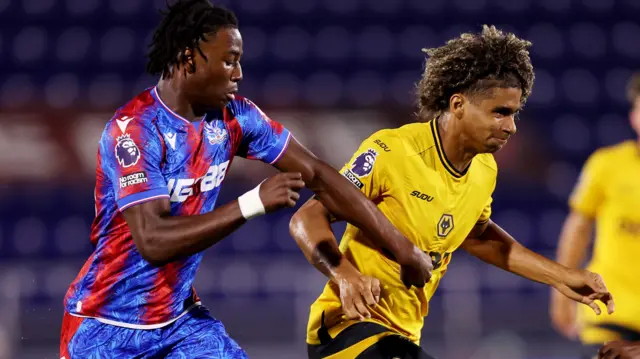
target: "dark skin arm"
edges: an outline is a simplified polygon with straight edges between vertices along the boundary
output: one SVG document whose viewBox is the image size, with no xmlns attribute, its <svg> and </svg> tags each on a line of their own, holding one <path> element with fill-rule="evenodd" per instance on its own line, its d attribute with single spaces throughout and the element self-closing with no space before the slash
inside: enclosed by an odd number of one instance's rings
<svg viewBox="0 0 640 359">
<path fill-rule="evenodd" d="M 598 315 L 601 311 L 595 301 L 599 300 L 606 304 L 610 314 L 614 309 L 614 302 L 601 277 L 597 274 L 582 270 L 568 268 L 531 251 L 520 244 L 494 222 L 488 221 L 487 223 L 476 226 L 463 243 L 461 247 L 472 255 L 488 263 L 531 280 L 550 285 L 566 296 L 576 301 L 590 306 Z"/>
<path fill-rule="evenodd" d="M 246 222 L 242 215 L 237 201 L 231 202 L 217 208 L 213 211 L 205 214 L 192 216 L 170 216 L 170 203 L 168 199 L 160 199 L 146 202 L 126 209 L 123 213 L 125 219 L 130 228 L 137 249 L 146 260 L 156 266 L 160 266 L 184 256 L 188 256 L 205 250 L 230 234 Z"/>
<path fill-rule="evenodd" d="M 288 149 L 284 156 L 274 165 L 282 171 L 291 171 L 300 172 L 307 187 L 315 193 L 315 198 L 338 220 L 346 221 L 364 231 L 375 245 L 390 252 L 402 267 L 402 279 L 405 285 L 422 287 L 430 278 L 432 265 L 429 257 L 399 232 L 377 207 L 353 185 L 331 166 L 318 159 L 308 150 L 292 139 Z M 334 262 L 337 255 L 335 241 L 314 248 L 314 256 L 327 263 Z"/>
<path fill-rule="evenodd" d="M 350 183 L 332 167 L 319 159 L 296 141 L 293 138 L 285 155 L 274 165 L 283 172 L 300 172 L 307 187 L 314 192 L 315 196 L 335 218 L 346 221 L 366 231 L 370 234 L 377 245 L 400 257 L 405 257 L 414 245 L 402 235 L 386 218 L 377 208 L 374 203 L 369 200 L 354 186 Z"/>
<path fill-rule="evenodd" d="M 164 198 L 143 203 L 126 209 L 123 215 L 130 229 L 135 244 L 142 257 L 154 265 L 160 266 L 177 259 L 198 253 L 212 246 L 230 234 L 246 222 L 240 209 L 238 200 L 223 205 L 208 213 L 190 216 L 171 216 L 169 199 Z M 260 196 L 266 211 L 270 212 L 285 207 L 294 207 L 299 195 L 297 191 L 305 186 L 299 173 L 281 173 L 271 177 L 260 185 Z"/>
</svg>

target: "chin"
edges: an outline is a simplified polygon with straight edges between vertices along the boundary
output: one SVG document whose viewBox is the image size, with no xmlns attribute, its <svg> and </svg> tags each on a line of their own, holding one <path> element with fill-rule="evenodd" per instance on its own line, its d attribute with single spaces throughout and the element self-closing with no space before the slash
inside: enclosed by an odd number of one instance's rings
<svg viewBox="0 0 640 359">
<path fill-rule="evenodd" d="M 489 144 L 485 146 L 485 150 L 484 153 L 494 153 L 500 150 L 503 146 L 504 145 L 497 145 Z"/>
<path fill-rule="evenodd" d="M 220 98 L 219 103 L 220 108 L 223 108 L 227 106 L 231 101 L 230 97 L 224 96 Z"/>
<path fill-rule="evenodd" d="M 216 102 L 207 103 L 203 109 L 201 110 L 204 112 L 208 111 L 221 110 L 225 108 L 230 101 L 228 99 L 224 98 L 225 99 L 221 99 Z"/>
</svg>

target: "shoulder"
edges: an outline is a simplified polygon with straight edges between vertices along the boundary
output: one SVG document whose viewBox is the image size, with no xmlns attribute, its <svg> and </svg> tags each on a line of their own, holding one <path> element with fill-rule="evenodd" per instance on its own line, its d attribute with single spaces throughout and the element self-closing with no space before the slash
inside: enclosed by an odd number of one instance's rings
<svg viewBox="0 0 640 359">
<path fill-rule="evenodd" d="M 130 140 L 139 145 L 151 142 L 156 142 L 160 137 L 157 127 L 157 112 L 152 103 L 139 103 L 140 95 L 128 103 L 117 110 L 112 117 L 106 124 L 101 137 L 100 142 L 105 145 L 109 145 L 119 143 L 125 140 Z"/>
<path fill-rule="evenodd" d="M 366 139 L 363 143 L 369 145 L 371 149 L 381 154 L 385 154 L 388 157 L 393 156 L 406 155 L 407 151 L 407 144 L 403 137 L 403 135 L 399 128 L 392 128 L 390 129 L 383 129 L 375 132 Z"/>
<path fill-rule="evenodd" d="M 265 118 L 269 118 L 262 111 L 254 102 L 249 99 L 239 95 L 236 95 L 234 99 L 227 104 L 226 108 L 234 117 L 240 118 L 249 116 L 254 115 L 259 115 Z"/>
<path fill-rule="evenodd" d="M 630 140 L 624 142 L 613 145 L 600 148 L 593 152 L 589 157 L 589 161 L 594 162 L 601 162 L 605 163 L 619 157 L 636 154 L 638 150 L 636 142 Z"/>
<path fill-rule="evenodd" d="M 497 164 L 493 155 L 494 154 L 488 153 L 481 153 L 483 154 L 478 154 L 474 159 L 474 161 L 478 161 L 476 162 L 481 165 L 480 167 L 486 170 L 494 173 L 497 174 L 498 169 Z"/>
<path fill-rule="evenodd" d="M 583 167 L 583 172 L 588 172 L 592 177 L 598 173 L 602 174 L 606 173 L 609 169 L 613 169 L 620 164 L 621 161 L 625 161 L 632 156 L 637 154 L 637 148 L 634 141 L 627 141 L 613 145 L 599 148 L 589 155 Z"/>
<path fill-rule="evenodd" d="M 402 142 L 405 149 L 405 153 L 408 155 L 413 155 L 420 154 L 435 146 L 434 134 L 432 132 L 430 122 L 414 122 L 401 126 L 395 130 L 397 136 Z"/>
<path fill-rule="evenodd" d="M 115 112 L 117 113 L 106 123 L 101 140 L 104 141 L 114 141 L 123 136 L 131 138 L 135 140 L 153 140 L 159 135 L 155 125 L 158 120 L 153 116 L 131 116 Z"/>
<path fill-rule="evenodd" d="M 236 121 L 242 130 L 252 133 L 271 133 L 280 134 L 286 131 L 284 127 L 281 123 L 273 120 L 268 116 L 254 103 L 250 100 L 241 96 L 237 95 L 234 100 L 229 103 L 225 109 L 225 120 Z"/>
<path fill-rule="evenodd" d="M 116 137 L 124 133 L 139 132 L 143 129 L 147 131 L 154 128 L 157 121 L 157 113 L 156 102 L 148 89 L 139 94 L 131 100 L 121 107 L 117 109 L 112 117 L 106 124 L 105 129 L 103 134 L 108 134 Z"/>
</svg>

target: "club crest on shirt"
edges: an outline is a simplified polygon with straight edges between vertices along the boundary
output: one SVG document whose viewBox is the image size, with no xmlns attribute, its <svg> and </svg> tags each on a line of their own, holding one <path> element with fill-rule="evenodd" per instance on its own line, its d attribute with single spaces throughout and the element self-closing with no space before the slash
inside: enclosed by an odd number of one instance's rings
<svg viewBox="0 0 640 359">
<path fill-rule="evenodd" d="M 205 131 L 208 141 L 213 145 L 221 143 L 227 138 L 227 133 L 224 129 L 207 124 L 206 126 L 205 124 Z"/>
<path fill-rule="evenodd" d="M 118 162 L 121 166 L 125 168 L 130 167 L 134 165 L 140 160 L 141 154 L 139 149 L 135 142 L 131 139 L 129 134 L 124 134 L 116 138 L 117 143 L 115 147 L 115 155 Z"/>
<path fill-rule="evenodd" d="M 353 162 L 351 167 L 351 171 L 359 177 L 364 177 L 370 174 L 372 170 L 378 154 L 375 150 L 369 148 L 367 151 L 359 155 Z"/>
<path fill-rule="evenodd" d="M 452 215 L 450 214 L 443 214 L 440 219 L 437 226 L 437 233 L 439 237 L 443 238 L 447 236 L 452 230 L 454 227 L 454 220 Z"/>
</svg>

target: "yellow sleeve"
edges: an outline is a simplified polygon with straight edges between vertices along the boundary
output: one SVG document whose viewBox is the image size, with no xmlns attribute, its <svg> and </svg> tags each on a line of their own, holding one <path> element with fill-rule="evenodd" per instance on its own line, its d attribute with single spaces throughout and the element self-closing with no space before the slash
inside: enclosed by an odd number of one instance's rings
<svg viewBox="0 0 640 359">
<path fill-rule="evenodd" d="M 387 172 L 392 163 L 401 161 L 396 161 L 404 151 L 403 144 L 388 130 L 382 130 L 374 134 L 362 142 L 360 146 L 350 159 L 339 172 L 364 193 L 369 199 L 374 200 L 383 194 L 387 188 Z"/>
<path fill-rule="evenodd" d="M 602 152 L 596 152 L 589 157 L 583 168 L 579 178 L 570 196 L 569 203 L 571 209 L 589 217 L 594 218 L 604 197 L 604 188 L 602 184 L 602 178 L 605 173 L 604 166 L 606 163 L 606 158 L 603 159 Z"/>
<path fill-rule="evenodd" d="M 492 207 L 491 207 L 493 199 L 494 198 L 490 197 L 489 198 L 477 222 L 478 224 L 482 224 L 488 222 L 491 216 L 492 212 Z"/>
</svg>

